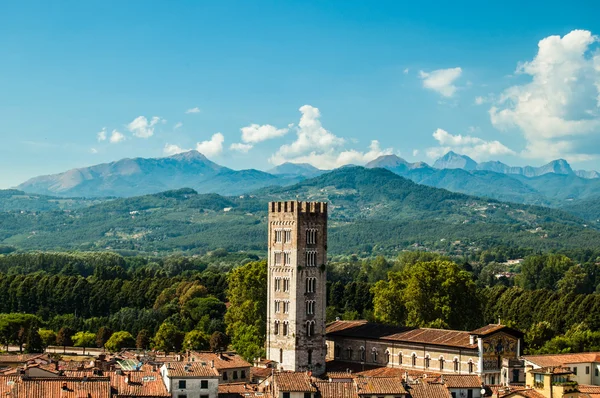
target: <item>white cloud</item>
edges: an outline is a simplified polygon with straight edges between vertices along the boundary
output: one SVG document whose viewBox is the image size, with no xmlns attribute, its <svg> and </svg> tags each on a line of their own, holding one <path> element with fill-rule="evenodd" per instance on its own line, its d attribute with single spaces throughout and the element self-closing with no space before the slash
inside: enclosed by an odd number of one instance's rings
<svg viewBox="0 0 600 398">
<path fill-rule="evenodd" d="M 251 149 L 253 148 L 253 145 L 251 144 L 238 143 L 234 143 L 230 145 L 230 149 L 236 151 L 243 152 L 241 153 L 246 153 Z"/>
<path fill-rule="evenodd" d="M 156 116 L 152 117 L 149 122 L 145 116 L 139 116 L 127 125 L 128 130 L 133 133 L 134 136 L 141 138 L 147 138 L 151 137 L 154 133 L 154 129 L 155 125 L 162 121 L 163 122 L 167 122 L 161 118 Z"/>
<path fill-rule="evenodd" d="M 600 75 L 600 54 L 596 49 L 599 39 L 587 30 L 574 30 L 564 36 L 549 36 L 539 41 L 537 54 L 532 60 L 518 65 L 516 73 L 530 76 L 530 82 L 510 87 L 504 91 L 489 112 L 492 124 L 497 128 L 505 130 L 518 129 L 527 141 L 522 155 L 526 157 L 548 160 L 560 157 L 575 161 L 590 160 L 600 155 Z"/>
<path fill-rule="evenodd" d="M 427 156 L 434 159 L 439 157 L 451 150 L 463 154 L 467 155 L 477 160 L 482 160 L 493 156 L 508 155 L 514 155 L 515 152 L 496 140 L 490 141 L 486 141 L 478 137 L 466 135 L 453 135 L 442 129 L 438 128 L 432 135 L 439 143 L 439 147 L 431 147 L 426 150 Z"/>
<path fill-rule="evenodd" d="M 320 168 L 329 169 L 348 164 L 364 164 L 382 155 L 394 153 L 391 148 L 382 150 L 378 141 L 372 140 L 368 152 L 363 152 L 352 149 L 343 149 L 346 142 L 343 138 L 338 137 L 323 127 L 320 120 L 320 112 L 318 108 L 308 105 L 304 105 L 299 109 L 302 115 L 300 121 L 295 129 L 297 136 L 295 141 L 290 144 L 282 145 L 276 153 L 271 156 L 270 162 L 277 165 L 285 162 L 308 163 Z"/>
<path fill-rule="evenodd" d="M 178 129 L 182 127 L 183 125 L 183 123 L 181 122 L 179 122 L 174 125 L 174 129 Z"/>
<path fill-rule="evenodd" d="M 413 157 L 415 157 L 419 155 L 419 151 L 418 149 L 414 149 L 412 153 Z"/>
<path fill-rule="evenodd" d="M 107 138 L 106 129 L 104 126 L 101 131 L 97 133 L 97 138 L 98 142 L 105 141 Z"/>
<path fill-rule="evenodd" d="M 201 111 L 199 107 L 193 107 L 195 108 L 191 108 L 185 111 L 186 114 L 193 114 L 200 113 Z"/>
<path fill-rule="evenodd" d="M 90 153 L 95 154 L 99 153 L 97 152 L 99 151 L 95 148 L 90 148 Z"/>
<path fill-rule="evenodd" d="M 481 96 L 477 96 L 474 101 L 476 105 L 481 105 L 486 102 L 486 100 L 485 98 Z"/>
<path fill-rule="evenodd" d="M 241 128 L 242 136 L 242 141 L 249 144 L 253 144 L 274 138 L 280 137 L 286 134 L 289 130 L 289 128 L 284 128 L 280 129 L 268 124 L 264 125 L 252 124 L 251 125 Z"/>
<path fill-rule="evenodd" d="M 163 153 L 166 155 L 171 156 L 180 153 L 189 151 L 191 149 L 184 149 L 175 144 L 170 144 L 166 143 L 164 148 L 163 149 Z"/>
<path fill-rule="evenodd" d="M 452 97 L 455 93 L 457 89 L 455 82 L 462 74 L 462 70 L 459 66 L 455 68 L 441 69 L 429 72 L 419 71 L 419 76 L 423 81 L 423 87 L 437 92 L 446 97 Z"/>
<path fill-rule="evenodd" d="M 196 143 L 196 150 L 201 153 L 208 157 L 217 155 L 221 153 L 223 149 L 224 136 L 220 132 L 212 135 L 211 139 L 206 141 Z"/>
<path fill-rule="evenodd" d="M 408 74 L 409 72 L 409 68 L 405 68 L 403 71 L 404 74 Z"/>
<path fill-rule="evenodd" d="M 125 140 L 125 136 L 121 133 L 116 130 L 113 130 L 109 139 L 110 143 L 117 143 L 121 142 Z"/>
</svg>

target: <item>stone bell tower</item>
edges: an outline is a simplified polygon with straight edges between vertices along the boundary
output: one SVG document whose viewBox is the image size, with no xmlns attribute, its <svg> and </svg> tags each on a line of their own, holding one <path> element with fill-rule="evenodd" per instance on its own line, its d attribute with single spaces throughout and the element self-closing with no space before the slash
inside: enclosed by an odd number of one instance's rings
<svg viewBox="0 0 600 398">
<path fill-rule="evenodd" d="M 267 358 L 278 363 L 280 369 L 288 371 L 312 371 L 316 376 L 325 372 L 326 345 L 325 336 L 326 278 L 327 246 L 327 202 L 313 202 L 285 201 L 285 202 L 269 202 L 268 229 L 268 292 L 267 315 Z"/>
</svg>

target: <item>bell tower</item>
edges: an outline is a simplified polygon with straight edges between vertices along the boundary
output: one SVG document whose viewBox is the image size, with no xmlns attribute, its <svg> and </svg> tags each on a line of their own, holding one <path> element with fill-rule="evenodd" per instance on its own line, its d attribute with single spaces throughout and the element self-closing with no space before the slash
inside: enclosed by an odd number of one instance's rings
<svg viewBox="0 0 600 398">
<path fill-rule="evenodd" d="M 288 371 L 312 371 L 316 376 L 325 373 L 326 344 L 325 334 L 326 278 L 327 246 L 327 202 L 313 202 L 285 201 L 285 202 L 269 202 L 268 227 L 268 292 L 267 315 L 267 358 L 278 363 L 280 369 Z"/>
</svg>

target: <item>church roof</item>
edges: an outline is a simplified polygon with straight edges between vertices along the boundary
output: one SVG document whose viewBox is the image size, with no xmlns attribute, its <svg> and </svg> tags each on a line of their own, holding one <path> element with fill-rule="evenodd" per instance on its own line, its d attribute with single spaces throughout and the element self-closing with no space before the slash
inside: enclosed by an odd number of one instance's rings
<svg viewBox="0 0 600 398">
<path fill-rule="evenodd" d="M 397 342 L 428 344 L 453 347 L 474 349 L 478 348 L 476 344 L 470 344 L 470 338 L 471 332 L 428 328 L 412 328 L 383 325 L 360 320 L 361 321 L 335 321 L 327 325 L 326 330 L 327 335 L 347 337 L 352 338 L 375 339 L 387 340 Z"/>
</svg>

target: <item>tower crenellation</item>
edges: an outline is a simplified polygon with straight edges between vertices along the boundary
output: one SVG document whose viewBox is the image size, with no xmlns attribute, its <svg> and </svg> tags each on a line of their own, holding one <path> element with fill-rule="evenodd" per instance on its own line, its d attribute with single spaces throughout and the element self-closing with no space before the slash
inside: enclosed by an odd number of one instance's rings
<svg viewBox="0 0 600 398">
<path fill-rule="evenodd" d="M 280 201 L 269 203 L 268 262 L 267 347 L 268 358 L 279 363 L 279 367 L 284 370 L 297 371 L 311 370 L 316 375 L 324 373 L 326 352 L 325 337 L 326 269 L 327 255 L 327 202 Z"/>
</svg>

